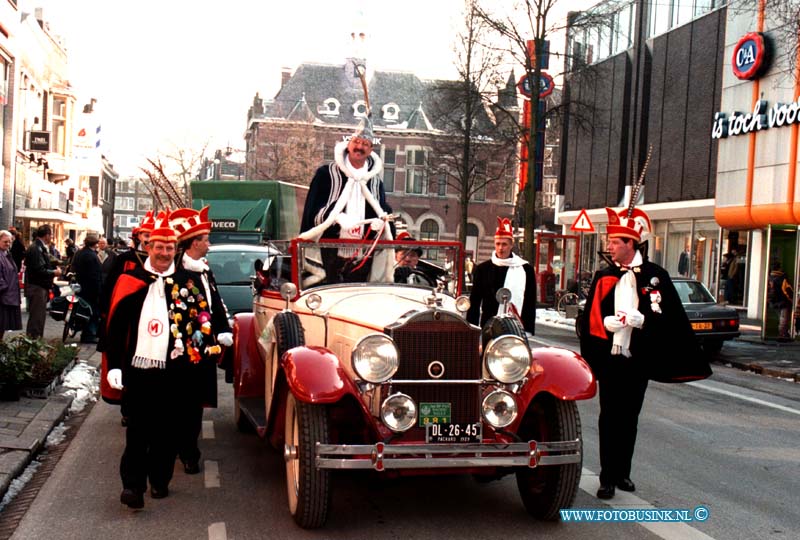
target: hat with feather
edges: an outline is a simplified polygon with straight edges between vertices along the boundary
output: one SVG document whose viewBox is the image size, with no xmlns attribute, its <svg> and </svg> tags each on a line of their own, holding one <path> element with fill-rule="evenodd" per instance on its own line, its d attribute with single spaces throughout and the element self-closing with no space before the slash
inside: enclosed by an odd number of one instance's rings
<svg viewBox="0 0 800 540">
<path fill-rule="evenodd" d="M 173 243 L 177 242 L 177 236 L 175 231 L 170 226 L 167 212 L 161 211 L 156 218 L 153 229 L 150 236 L 150 240 L 151 244 L 156 241 L 159 241 L 167 243 Z"/>
<path fill-rule="evenodd" d="M 374 145 L 380 144 L 380 139 L 375 136 L 368 89 L 366 78 L 366 70 L 364 65 L 356 65 L 356 71 L 360 79 L 364 95 L 364 99 L 366 110 L 366 115 L 362 118 L 353 134 L 349 138 L 360 138 L 368 140 Z"/>
<path fill-rule="evenodd" d="M 608 220 L 607 233 L 609 238 L 630 238 L 641 244 L 652 232 L 652 225 L 649 217 L 645 211 L 634 207 L 643 186 L 645 175 L 650 159 L 652 148 L 650 146 L 641 174 L 632 186 L 628 208 L 618 211 L 607 207 Z"/>
</svg>

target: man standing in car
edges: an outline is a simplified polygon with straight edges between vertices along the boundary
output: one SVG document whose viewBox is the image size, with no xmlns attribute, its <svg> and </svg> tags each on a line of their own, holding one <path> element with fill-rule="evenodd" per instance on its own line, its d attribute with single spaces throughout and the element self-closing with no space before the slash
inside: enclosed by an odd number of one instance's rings
<svg viewBox="0 0 800 540">
<path fill-rule="evenodd" d="M 200 472 L 200 452 L 198 445 L 204 407 L 217 407 L 217 362 L 221 356 L 222 351 L 219 345 L 229 347 L 234 344 L 225 306 L 219 294 L 214 276 L 205 257 L 210 247 L 209 234 L 212 226 L 208 216 L 209 207 L 199 211 L 189 208 L 182 208 L 170 213 L 170 222 L 178 237 L 178 253 L 172 298 L 171 309 L 182 317 L 171 328 L 176 341 L 175 355 L 167 368 L 176 393 L 176 431 L 178 455 L 187 474 L 196 474 Z"/>
<path fill-rule="evenodd" d="M 600 458 L 600 484 L 597 497 L 604 500 L 614 497 L 616 488 L 626 491 L 636 491 L 630 476 L 639 416 L 649 380 L 664 382 L 681 382 L 706 378 L 712 373 L 695 337 L 677 292 L 666 270 L 647 260 L 640 251 L 639 243 L 651 230 L 650 218 L 641 210 L 632 207 L 618 212 L 608 207 L 608 248 L 613 265 L 595 273 L 581 322 L 581 354 L 591 367 L 599 382 L 600 413 L 599 420 Z"/>
<path fill-rule="evenodd" d="M 536 286 L 534 270 L 529 263 L 512 252 L 513 236 L 510 218 L 498 218 L 498 226 L 494 238 L 495 249 L 491 259 L 475 266 L 473 272 L 473 283 L 470 295 L 470 307 L 467 313 L 467 320 L 471 323 L 483 327 L 492 317 L 496 316 L 501 308 L 495 296 L 498 290 L 505 287 L 511 291 L 510 305 L 522 322 L 524 329 L 531 334 L 535 333 L 536 302 Z"/>
</svg>

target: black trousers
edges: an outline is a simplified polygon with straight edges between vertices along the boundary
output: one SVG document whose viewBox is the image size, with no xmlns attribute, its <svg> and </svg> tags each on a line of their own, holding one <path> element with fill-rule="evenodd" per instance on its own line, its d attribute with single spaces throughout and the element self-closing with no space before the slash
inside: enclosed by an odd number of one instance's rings
<svg viewBox="0 0 800 540">
<path fill-rule="evenodd" d="M 124 488 L 144 493 L 149 478 L 150 486 L 160 489 L 167 487 L 172 477 L 176 452 L 173 432 L 174 416 L 166 371 L 161 369 L 132 369 L 125 371 L 123 382 L 125 386 L 122 401 L 127 417 L 126 446 L 120 462 L 120 474 Z"/>
<path fill-rule="evenodd" d="M 601 484 L 614 484 L 618 481 L 630 477 L 632 461 L 638 428 L 638 419 L 643 403 L 648 381 L 640 369 L 640 361 L 619 356 L 613 356 L 601 375 L 598 379 L 600 404 L 599 427 L 600 457 L 601 466 L 600 479 Z"/>
<path fill-rule="evenodd" d="M 176 428 L 177 440 L 177 447 L 178 455 L 183 463 L 193 463 L 199 461 L 201 454 L 198 445 L 198 440 L 202 427 L 203 405 L 193 401 L 177 404 L 176 410 L 178 415 Z"/>
</svg>

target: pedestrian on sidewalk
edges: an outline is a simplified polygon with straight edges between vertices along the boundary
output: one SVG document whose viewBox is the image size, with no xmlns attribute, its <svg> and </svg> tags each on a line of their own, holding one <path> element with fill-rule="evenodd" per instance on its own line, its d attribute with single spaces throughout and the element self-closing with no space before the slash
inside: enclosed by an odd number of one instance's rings
<svg viewBox="0 0 800 540">
<path fill-rule="evenodd" d="M 8 231 L 12 234 L 13 240 L 12 246 L 10 250 L 12 258 L 16 266 L 18 271 L 22 271 L 22 265 L 26 251 L 26 247 L 22 239 L 22 233 L 12 226 Z"/>
<path fill-rule="evenodd" d="M 22 326 L 20 305 L 21 301 L 18 274 L 17 268 L 11 256 L 11 248 L 14 237 L 8 230 L 0 230 L 0 341 L 7 330 L 20 330 Z"/>
<path fill-rule="evenodd" d="M 29 316 L 26 331 L 29 336 L 34 338 L 43 337 L 49 293 L 53 285 L 54 278 L 61 276 L 61 269 L 50 263 L 49 246 L 52 236 L 52 228 L 48 225 L 42 225 L 36 229 L 36 238 L 27 249 L 25 257 L 25 294 Z"/>
<path fill-rule="evenodd" d="M 71 268 L 80 287 L 78 295 L 88 303 L 92 310 L 92 314 L 81 334 L 81 343 L 98 343 L 98 329 L 100 321 L 99 302 L 102 284 L 102 269 L 96 251 L 99 240 L 95 234 L 86 234 L 83 247 L 76 252 L 73 258 Z"/>
<path fill-rule="evenodd" d="M 778 341 L 782 341 L 786 342 L 791 340 L 789 328 L 794 295 L 792 287 L 786 274 L 782 269 L 780 261 L 774 259 L 770 265 L 770 273 L 768 283 L 768 295 L 769 307 L 777 311 L 779 316 L 778 333 Z"/>
<path fill-rule="evenodd" d="M 173 411 L 174 402 L 167 375 L 167 361 L 175 344 L 170 329 L 170 293 L 174 284 L 176 237 L 164 214 L 156 223 L 147 247 L 148 255 L 142 268 L 136 268 L 120 276 L 110 305 L 107 333 L 106 365 L 101 376 L 109 383 L 102 390 L 106 399 L 121 400 L 127 416 L 126 445 L 119 465 L 123 487 L 119 501 L 133 509 L 143 508 L 148 479 L 152 498 L 157 499 L 167 497 L 175 460 Z"/>
<path fill-rule="evenodd" d="M 595 274 L 586 303 L 580 336 L 581 354 L 589 364 L 599 383 L 600 413 L 599 417 L 600 483 L 597 497 L 604 500 L 614 497 L 616 488 L 626 491 L 635 491 L 631 470 L 639 416 L 649 380 L 664 382 L 681 382 L 706 378 L 712 373 L 695 337 L 677 292 L 666 270 L 650 261 L 640 251 L 642 236 L 652 231 L 649 217 L 642 211 L 631 207 L 618 212 L 608 207 L 608 249 L 613 264 Z"/>
<path fill-rule="evenodd" d="M 205 257 L 210 247 L 209 235 L 211 227 L 207 207 L 200 211 L 189 208 L 178 209 L 170 214 L 170 222 L 178 237 L 178 255 L 176 262 L 175 282 L 172 288 L 170 309 L 174 312 L 174 325 L 171 329 L 176 337 L 175 351 L 168 365 L 168 374 L 176 394 L 176 430 L 178 455 L 187 474 L 199 474 L 201 452 L 197 444 L 201 430 L 204 407 L 217 407 L 217 365 L 222 353 L 220 345 L 228 347 L 234 345 L 226 309 L 220 296 L 214 276 Z"/>
</svg>

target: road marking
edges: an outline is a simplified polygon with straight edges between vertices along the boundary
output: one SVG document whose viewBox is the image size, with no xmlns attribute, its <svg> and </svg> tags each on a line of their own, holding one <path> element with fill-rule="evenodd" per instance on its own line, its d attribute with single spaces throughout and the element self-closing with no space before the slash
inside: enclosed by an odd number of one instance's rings
<svg viewBox="0 0 800 540">
<path fill-rule="evenodd" d="M 714 540 L 712 537 L 698 530 L 683 522 L 635 522 L 664 540 Z M 617 490 L 614 499 L 598 501 L 613 508 L 622 510 L 655 508 L 656 507 L 631 493 Z M 597 474 L 583 467 L 580 483 L 580 488 L 594 496 L 600 484 Z"/>
<path fill-rule="evenodd" d="M 695 381 L 687 383 L 687 384 L 712 392 L 749 402 L 761 405 L 785 412 L 800 415 L 800 410 L 759 399 L 757 398 L 747 396 L 719 388 L 705 381 Z"/>
<path fill-rule="evenodd" d="M 214 424 L 212 420 L 208 420 L 206 421 L 202 421 L 202 439 L 215 439 Z"/>
<path fill-rule="evenodd" d="M 213 523 L 208 527 L 208 536 L 209 540 L 227 540 L 226 526 L 224 522 L 219 522 Z"/>
<path fill-rule="evenodd" d="M 221 486 L 220 482 L 218 462 L 213 460 L 204 460 L 204 483 L 206 488 L 217 488 Z"/>
</svg>

